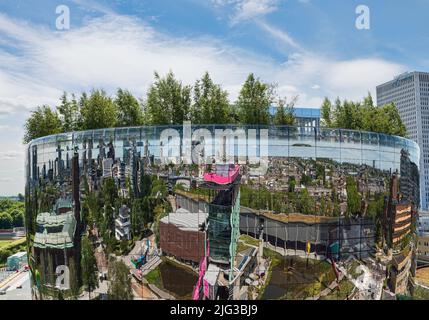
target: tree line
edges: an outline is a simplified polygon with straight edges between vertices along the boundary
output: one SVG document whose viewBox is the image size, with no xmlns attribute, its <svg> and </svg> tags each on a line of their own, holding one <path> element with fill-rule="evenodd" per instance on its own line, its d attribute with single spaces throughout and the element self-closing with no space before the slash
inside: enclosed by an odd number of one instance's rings
<svg viewBox="0 0 429 320">
<path fill-rule="evenodd" d="M 0 229 L 11 229 L 15 227 L 24 227 L 24 202 L 18 201 L 14 201 L 7 199 L 2 199 L 0 202 Z"/>
<path fill-rule="evenodd" d="M 26 121 L 25 126 L 24 144 L 38 137 L 66 132 L 104 128 L 149 125 L 158 125 L 181 124 L 186 120 L 196 124 L 262 124 L 293 125 L 295 121 L 293 108 L 297 98 L 295 96 L 289 103 L 286 98 L 277 95 L 274 84 L 265 83 L 253 75 L 249 74 L 240 91 L 239 97 L 232 104 L 229 98 L 229 93 L 218 84 L 214 83 L 207 71 L 193 86 L 185 85 L 170 71 L 163 77 L 155 72 L 154 81 L 150 87 L 145 98 L 137 99 L 130 91 L 119 88 L 114 97 L 109 97 L 103 89 L 94 89 L 89 93 L 84 92 L 78 97 L 74 94 L 63 93 L 58 106 L 54 107 L 46 105 L 37 107 Z M 272 116 L 269 109 L 273 105 L 277 105 L 277 112 Z"/>
<path fill-rule="evenodd" d="M 321 118 L 323 126 L 331 128 L 338 128 L 367 131 L 390 134 L 404 137 L 407 135 L 406 128 L 401 119 L 397 107 L 392 103 L 381 106 L 375 106 L 372 98 L 369 93 L 362 101 L 355 102 L 346 100 L 342 101 L 339 98 L 333 103 L 326 97 L 321 107 Z"/>
<path fill-rule="evenodd" d="M 240 90 L 238 98 L 234 102 L 230 101 L 228 92 L 219 84 L 214 83 L 207 71 L 193 86 L 184 85 L 171 71 L 162 77 L 155 71 L 153 82 L 144 98 L 137 99 L 130 91 L 120 88 L 112 98 L 103 89 L 94 89 L 89 93 L 84 92 L 78 97 L 74 94 L 63 93 L 56 108 L 46 105 L 37 107 L 26 120 L 25 127 L 24 144 L 38 137 L 66 132 L 104 128 L 149 125 L 165 125 L 180 124 L 184 121 L 190 121 L 195 124 L 232 124 L 295 125 L 294 106 L 298 97 L 296 96 L 289 100 L 277 94 L 275 84 L 265 83 L 252 73 L 248 75 Z M 327 127 L 362 130 L 405 136 L 406 131 L 394 103 L 378 107 L 373 104 L 372 96 L 368 95 L 363 102 L 341 101 L 338 97 L 333 104 L 327 97 L 321 107 L 322 124 Z M 276 106 L 276 111 L 272 116 L 270 106 Z"/>
</svg>

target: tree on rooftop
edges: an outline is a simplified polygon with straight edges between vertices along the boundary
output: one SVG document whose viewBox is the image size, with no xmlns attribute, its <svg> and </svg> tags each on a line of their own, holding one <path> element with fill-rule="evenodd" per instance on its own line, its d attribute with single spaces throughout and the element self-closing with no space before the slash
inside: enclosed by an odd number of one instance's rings
<svg viewBox="0 0 429 320">
<path fill-rule="evenodd" d="M 81 111 L 83 130 L 105 128 L 110 128 L 115 126 L 117 121 L 117 109 L 116 105 L 104 90 L 93 90 L 88 98 L 86 94 L 82 94 L 81 101 Z"/>
<path fill-rule="evenodd" d="M 325 99 L 321 107 L 322 124 L 328 127 L 377 132 L 405 137 L 406 135 L 406 129 L 400 117 L 398 110 L 393 103 L 382 106 L 375 106 L 371 95 L 369 94 L 362 102 L 345 101 L 341 102 L 339 98 L 336 99 L 334 107 L 333 107 L 328 99 Z"/>
<path fill-rule="evenodd" d="M 325 98 L 321 107 L 321 116 L 322 124 L 326 127 L 330 128 L 332 125 L 332 105 L 330 100 L 326 97 Z"/>
<path fill-rule="evenodd" d="M 226 124 L 232 122 L 230 106 L 228 99 L 228 92 L 222 89 L 220 85 L 214 84 L 207 71 L 201 79 L 196 81 L 193 90 L 193 103 L 191 109 L 191 117 L 192 123 L 201 124 Z"/>
<path fill-rule="evenodd" d="M 60 116 L 62 127 L 62 132 L 70 132 L 75 130 L 79 130 L 81 126 L 81 122 L 79 106 L 74 94 L 72 94 L 72 98 L 70 101 L 66 92 L 64 92 L 60 99 L 60 103 L 57 107 L 57 110 Z"/>
<path fill-rule="evenodd" d="M 278 98 L 278 101 L 275 116 L 274 114 L 273 123 L 275 125 L 287 125 L 291 126 L 296 124 L 295 123 L 296 119 L 294 113 L 294 106 L 298 98 L 297 96 L 296 96 L 292 98 L 290 102 L 287 102 L 287 98 Z"/>
<path fill-rule="evenodd" d="M 181 124 L 185 121 L 190 119 L 191 87 L 183 85 L 181 81 L 177 80 L 171 71 L 164 77 L 162 77 L 155 71 L 155 81 L 149 89 L 144 107 L 145 115 L 150 124 L 155 125 Z"/>
<path fill-rule="evenodd" d="M 128 90 L 124 90 L 120 88 L 117 90 L 115 102 L 117 106 L 118 113 L 118 117 L 116 125 L 119 127 L 135 126 L 139 126 L 143 124 L 143 113 L 142 108 L 139 102 Z"/>
<path fill-rule="evenodd" d="M 247 78 L 241 89 L 236 105 L 240 122 L 243 124 L 255 124 L 268 125 L 270 121 L 269 107 L 273 101 L 274 93 L 274 89 L 273 85 L 267 84 L 262 82 L 251 73 Z"/>
<path fill-rule="evenodd" d="M 397 136 L 406 137 L 407 133 L 406 128 L 400 117 L 399 112 L 395 104 L 391 103 L 378 108 L 377 124 L 376 128 L 377 132 L 384 132 L 388 134 L 397 135 Z"/>
<path fill-rule="evenodd" d="M 34 139 L 45 136 L 53 134 L 57 134 L 62 132 L 62 125 L 57 112 L 52 110 L 49 106 L 44 105 L 44 106 L 39 107 L 31 113 L 30 117 L 26 121 L 25 126 L 24 143 L 27 143 Z"/>
</svg>

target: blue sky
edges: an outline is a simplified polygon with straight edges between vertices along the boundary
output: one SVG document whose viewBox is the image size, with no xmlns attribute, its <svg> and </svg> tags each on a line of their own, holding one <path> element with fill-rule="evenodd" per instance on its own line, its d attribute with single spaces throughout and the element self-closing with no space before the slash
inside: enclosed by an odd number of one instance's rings
<svg viewBox="0 0 429 320">
<path fill-rule="evenodd" d="M 318 107 L 324 96 L 359 99 L 369 91 L 374 92 L 376 85 L 408 70 L 429 71 L 429 23 L 427 19 L 429 0 L 257 0 L 163 0 L 159 1 L 137 0 L 67 0 L 2 0 L 0 4 L 0 147 L 0 195 L 9 195 L 24 191 L 24 148 L 21 144 L 24 120 L 32 109 L 41 104 L 55 105 L 62 91 L 79 92 L 93 88 L 103 88 L 112 94 L 117 87 L 129 88 L 136 96 L 143 97 L 153 78 L 154 69 L 164 74 L 170 69 L 187 84 L 191 84 L 207 70 L 217 82 L 230 92 L 230 99 L 234 100 L 247 74 L 252 71 L 264 81 L 276 83 L 278 94 L 286 97 L 299 96 L 298 106 Z M 370 30 L 359 30 L 355 28 L 356 7 L 362 4 L 370 8 Z M 70 30 L 58 31 L 55 22 L 57 17 L 55 10 L 60 4 L 70 7 Z"/>
</svg>

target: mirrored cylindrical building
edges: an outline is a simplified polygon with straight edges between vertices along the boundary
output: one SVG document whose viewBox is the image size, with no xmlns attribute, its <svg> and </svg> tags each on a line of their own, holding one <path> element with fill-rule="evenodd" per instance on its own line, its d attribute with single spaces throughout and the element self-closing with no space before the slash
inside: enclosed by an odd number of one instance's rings
<svg viewBox="0 0 429 320">
<path fill-rule="evenodd" d="M 26 167 L 26 223 L 33 298 L 38 299 L 60 299 L 109 298 L 109 288 L 116 280 L 112 265 L 119 261 L 125 264 L 130 276 L 132 296 L 150 299 L 381 299 L 384 293 L 402 294 L 410 290 L 415 267 L 415 227 L 420 199 L 419 172 L 419 146 L 411 140 L 377 133 L 314 127 L 217 125 L 194 125 L 186 123 L 182 126 L 150 126 L 93 130 L 61 134 L 40 138 L 28 144 Z"/>
</svg>

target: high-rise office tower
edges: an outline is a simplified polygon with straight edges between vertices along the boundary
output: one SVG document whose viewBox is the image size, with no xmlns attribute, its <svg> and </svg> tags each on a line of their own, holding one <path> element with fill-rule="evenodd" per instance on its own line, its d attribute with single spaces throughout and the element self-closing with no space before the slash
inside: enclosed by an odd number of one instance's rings
<svg viewBox="0 0 429 320">
<path fill-rule="evenodd" d="M 395 103 L 399 111 L 400 116 L 407 129 L 408 137 L 418 143 L 421 151 L 420 166 L 420 178 L 421 208 L 428 211 L 429 199 L 429 73 L 421 72 L 409 72 L 400 75 L 394 79 L 386 83 L 377 86 L 377 102 L 378 106 L 393 102 Z"/>
</svg>

